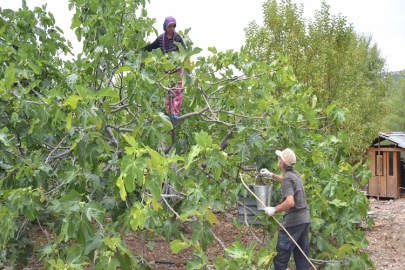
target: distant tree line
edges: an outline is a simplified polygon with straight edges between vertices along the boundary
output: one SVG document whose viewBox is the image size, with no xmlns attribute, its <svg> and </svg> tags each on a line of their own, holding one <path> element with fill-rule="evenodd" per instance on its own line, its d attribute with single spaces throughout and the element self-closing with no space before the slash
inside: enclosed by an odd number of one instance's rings
<svg viewBox="0 0 405 270">
<path fill-rule="evenodd" d="M 387 94 L 387 115 L 384 119 L 384 125 L 385 131 L 405 131 L 405 70 L 401 71 L 391 72 L 391 78 L 393 82 L 392 86 Z"/>
</svg>

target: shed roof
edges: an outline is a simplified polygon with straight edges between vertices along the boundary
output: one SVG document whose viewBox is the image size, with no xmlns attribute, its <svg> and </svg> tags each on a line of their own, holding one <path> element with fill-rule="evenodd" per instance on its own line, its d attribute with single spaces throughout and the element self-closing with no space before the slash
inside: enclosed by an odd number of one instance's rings
<svg viewBox="0 0 405 270">
<path fill-rule="evenodd" d="M 379 136 L 397 144 L 399 146 L 397 147 L 405 148 L 405 132 L 379 132 Z"/>
</svg>

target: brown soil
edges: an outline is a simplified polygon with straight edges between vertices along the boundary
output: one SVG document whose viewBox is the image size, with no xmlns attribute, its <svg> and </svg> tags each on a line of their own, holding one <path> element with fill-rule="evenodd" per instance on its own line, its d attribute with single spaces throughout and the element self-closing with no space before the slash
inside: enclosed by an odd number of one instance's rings
<svg viewBox="0 0 405 270">
<path fill-rule="evenodd" d="M 185 265 L 189 259 L 193 257 L 193 248 L 186 249 L 181 251 L 177 254 L 172 254 L 169 243 L 165 242 L 155 242 L 153 252 L 144 244 L 144 258 L 152 263 L 154 269 L 179 269 L 186 269 Z M 246 225 L 239 229 L 235 228 L 231 223 L 233 217 L 238 217 L 237 209 L 236 208 L 226 213 L 215 213 L 218 220 L 218 224 L 213 226 L 213 234 L 227 247 L 231 246 L 239 234 L 240 238 L 240 242 L 244 245 L 249 245 L 253 242 L 253 237 Z M 213 246 L 208 246 L 207 253 L 209 261 L 220 256 L 224 256 L 224 252 L 222 246 L 215 240 Z M 141 254 L 142 247 L 139 238 L 139 236 L 132 234 L 132 240 L 128 239 L 126 242 L 129 248 L 136 254 Z M 253 229 L 254 234 L 263 242 L 266 233 L 261 226 L 255 226 Z M 190 241 L 192 237 L 192 227 L 185 227 L 182 232 Z M 157 263 L 164 261 L 171 262 L 175 264 L 167 264 Z"/>
<path fill-rule="evenodd" d="M 370 198 L 370 213 L 374 217 L 375 223 L 372 229 L 365 229 L 370 245 L 365 251 L 369 254 L 377 269 L 404 269 L 405 261 L 405 197 L 395 201 L 389 200 L 382 200 L 378 201 L 374 198 Z M 178 254 L 172 254 L 169 243 L 163 241 L 159 241 L 159 237 L 152 237 L 154 244 L 153 250 L 149 249 L 145 240 L 143 247 L 143 257 L 156 269 L 162 270 L 169 269 L 186 269 L 185 264 L 192 256 L 193 251 L 192 248 L 180 251 Z M 254 239 L 249 229 L 245 226 L 239 229 L 232 226 L 232 218 L 238 216 L 237 209 L 233 209 L 225 213 L 216 213 L 218 220 L 218 224 L 213 226 L 213 232 L 221 241 L 227 247 L 231 246 L 239 234 L 240 240 L 244 245 L 249 245 Z M 142 242 L 139 234 L 131 233 L 124 235 L 128 247 L 132 250 L 135 255 L 141 255 L 142 251 Z M 219 243 L 215 241 L 213 246 L 208 246 L 207 255 L 210 260 L 224 255 L 223 249 Z M 33 269 L 41 269 L 41 262 L 36 261 L 36 253 L 31 259 L 29 265 L 24 269 L 28 270 Z M 261 226 L 256 226 L 253 230 L 255 234 L 260 240 L 264 240 L 265 232 Z M 190 240 L 192 236 L 192 231 L 191 227 L 185 227 L 182 233 Z M 47 241 L 39 227 L 33 238 L 44 237 L 41 243 Z M 85 269 L 93 269 L 94 266 L 88 265 Z M 156 263 L 158 262 L 166 262 L 171 264 Z M 10 266 L 3 269 L 11 270 Z"/>
<path fill-rule="evenodd" d="M 382 200 L 378 201 L 374 198 L 370 198 L 370 211 L 373 215 L 375 224 L 372 229 L 366 231 L 367 237 L 370 243 L 366 251 L 374 262 L 376 269 L 404 269 L 405 265 L 405 198 L 401 198 L 394 201 L 392 200 Z"/>
</svg>

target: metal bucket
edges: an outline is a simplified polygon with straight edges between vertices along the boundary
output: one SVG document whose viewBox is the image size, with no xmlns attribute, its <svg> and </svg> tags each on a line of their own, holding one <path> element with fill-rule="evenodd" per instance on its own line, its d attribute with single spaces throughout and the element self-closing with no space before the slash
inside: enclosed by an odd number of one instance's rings
<svg viewBox="0 0 405 270">
<path fill-rule="evenodd" d="M 267 186 L 259 186 L 255 185 L 253 188 L 254 188 L 254 192 L 257 197 L 267 206 L 270 206 L 272 190 L 273 189 L 273 185 Z M 259 210 L 264 210 L 264 208 L 262 204 L 256 199 L 256 203 L 258 211 Z"/>
</svg>

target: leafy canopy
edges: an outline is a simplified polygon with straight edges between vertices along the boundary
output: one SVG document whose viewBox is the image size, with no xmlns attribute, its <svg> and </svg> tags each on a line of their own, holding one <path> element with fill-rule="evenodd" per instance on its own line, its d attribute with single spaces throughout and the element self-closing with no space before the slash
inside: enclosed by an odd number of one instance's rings
<svg viewBox="0 0 405 270">
<path fill-rule="evenodd" d="M 298 156 L 297 169 L 303 177 L 313 220 L 311 227 L 312 257 L 324 260 L 342 259 L 342 264 L 354 269 L 372 266 L 369 256 L 361 251 L 368 244 L 364 233 L 356 229 L 356 224 L 367 214 L 367 199 L 359 190 L 354 178 L 359 176 L 363 184 L 370 178 L 368 167 L 353 166 L 345 160 L 350 152 L 344 131 L 329 135 L 322 133 L 323 119 L 328 118 L 337 130 L 344 123 L 345 111 L 332 101 L 326 109 L 317 103 L 311 90 L 298 83 L 288 59 L 281 54 L 265 62 L 245 48 L 240 51 L 217 52 L 215 48 L 209 48 L 213 55 L 198 58 L 194 63 L 188 59 L 201 51 L 187 36 L 189 29 L 182 32 L 188 48 L 165 56 L 160 50 L 144 52 L 145 38 L 152 33 L 154 20 L 147 17 L 145 1 L 111 0 L 71 0 L 68 8 L 76 10 L 71 23 L 78 39 L 83 41 L 83 52 L 71 61 L 62 61 L 58 55 L 69 53 L 71 48 L 45 6 L 30 11 L 23 0 L 23 8 L 17 11 L 0 9 L 0 193 L 0 263 L 27 264 L 27 259 L 34 251 L 47 269 L 81 269 L 91 262 L 95 269 L 146 269 L 150 267 L 140 253 L 127 247 L 123 233 L 131 231 L 149 238 L 162 237 L 169 242 L 174 254 L 190 246 L 194 251 L 194 257 L 188 261 L 188 270 L 210 265 L 220 269 L 267 267 L 275 255 L 276 223 L 263 215 L 264 225 L 270 232 L 267 242 L 244 246 L 238 240 L 225 250 L 225 256 L 209 260 L 206 253 L 215 240 L 211 225 L 218 221 L 212 210 L 225 210 L 235 205 L 242 187 L 238 176 L 265 167 L 276 171 L 275 149 L 293 148 Z M 166 114 L 164 102 L 178 76 L 173 70 L 183 67 L 185 96 L 181 117 L 174 123 Z M 26 228 L 40 225 L 55 235 L 40 246 L 31 242 Z M 180 230 L 187 223 L 193 228 L 192 239 L 187 239 Z"/>
</svg>

